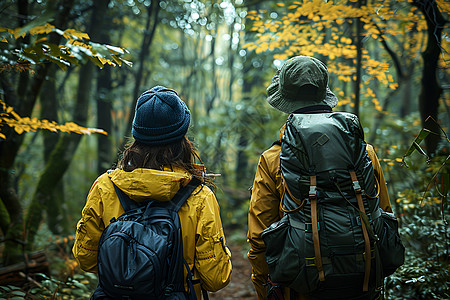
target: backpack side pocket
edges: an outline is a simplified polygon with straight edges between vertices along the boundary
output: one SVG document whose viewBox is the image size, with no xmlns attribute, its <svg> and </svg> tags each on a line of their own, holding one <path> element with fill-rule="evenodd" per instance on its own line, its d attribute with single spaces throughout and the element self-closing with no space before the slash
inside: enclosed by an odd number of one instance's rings
<svg viewBox="0 0 450 300">
<path fill-rule="evenodd" d="M 383 227 L 381 235 L 380 234 L 379 249 L 383 270 L 383 274 L 385 277 L 394 273 L 400 266 L 404 264 L 405 256 L 405 248 L 401 240 L 398 230 L 398 223 L 397 219 L 393 213 L 386 212 L 382 211 L 381 216 L 383 223 Z"/>
<path fill-rule="evenodd" d="M 305 272 L 306 272 L 305 259 L 303 247 L 304 235 L 305 230 L 292 225 L 287 214 L 280 221 L 276 222 L 262 232 L 262 237 L 266 246 L 266 259 L 268 266 L 271 281 L 285 287 L 291 287 L 295 286 L 295 290 L 305 291 L 309 291 L 306 285 L 306 281 Z"/>
</svg>

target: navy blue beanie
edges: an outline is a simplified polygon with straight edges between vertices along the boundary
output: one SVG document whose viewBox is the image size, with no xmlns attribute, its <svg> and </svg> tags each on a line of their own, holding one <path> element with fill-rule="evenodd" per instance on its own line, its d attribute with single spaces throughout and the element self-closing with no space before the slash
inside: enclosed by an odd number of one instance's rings
<svg viewBox="0 0 450 300">
<path fill-rule="evenodd" d="M 152 145 L 164 145 L 182 139 L 187 132 L 190 122 L 190 112 L 186 104 L 182 101 L 174 90 L 161 86 L 156 86 L 142 94 L 137 101 L 134 118 L 132 126 L 132 134 L 135 140 L 142 143 Z"/>
</svg>

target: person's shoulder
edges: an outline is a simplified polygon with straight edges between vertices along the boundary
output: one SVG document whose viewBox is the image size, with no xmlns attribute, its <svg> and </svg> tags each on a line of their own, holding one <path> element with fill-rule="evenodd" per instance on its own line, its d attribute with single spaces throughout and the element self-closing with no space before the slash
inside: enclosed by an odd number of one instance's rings
<svg viewBox="0 0 450 300">
<path fill-rule="evenodd" d="M 280 159 L 281 147 L 281 143 L 277 142 L 276 142 L 269 148 L 262 153 L 260 158 L 259 167 L 262 168 L 270 170 L 274 170 L 278 168 L 279 167 Z"/>
<path fill-rule="evenodd" d="M 99 193 L 106 190 L 108 191 L 110 190 L 114 190 L 113 185 L 111 179 L 111 172 L 113 172 L 116 170 L 109 170 L 98 176 L 91 186 L 90 193 L 96 190 L 97 193 Z"/>
<path fill-rule="evenodd" d="M 265 158 L 270 160 L 275 158 L 279 158 L 279 157 L 281 150 L 281 142 L 279 141 L 277 141 L 273 143 L 272 146 L 264 151 L 261 156 L 265 157 Z"/>
<path fill-rule="evenodd" d="M 206 203 L 210 203 L 217 199 L 215 194 L 211 188 L 207 185 L 203 183 L 198 186 L 195 189 L 192 193 L 190 197 L 185 201 L 191 204 L 189 205 L 192 209 L 196 209 L 204 207 L 206 205 L 210 205 Z"/>
</svg>

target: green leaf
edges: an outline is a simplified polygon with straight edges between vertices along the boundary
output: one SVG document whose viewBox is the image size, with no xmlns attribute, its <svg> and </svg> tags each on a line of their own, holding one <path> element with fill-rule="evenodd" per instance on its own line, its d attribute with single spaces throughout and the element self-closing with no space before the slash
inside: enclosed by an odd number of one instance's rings
<svg viewBox="0 0 450 300">
<path fill-rule="evenodd" d="M 71 64 L 57 57 L 51 56 L 53 55 L 45 54 L 44 57 L 48 60 L 56 64 L 64 71 L 66 71 L 68 66 Z"/>
<path fill-rule="evenodd" d="M 40 58 L 37 55 L 29 53 L 24 52 L 20 52 L 18 51 L 14 53 L 17 57 L 21 59 L 29 62 L 32 64 L 36 64 L 40 62 Z"/>
<path fill-rule="evenodd" d="M 100 68 L 103 68 L 104 66 L 101 62 L 97 57 L 89 56 L 88 57 L 89 59 Z"/>
<path fill-rule="evenodd" d="M 15 290 L 11 292 L 12 295 L 19 296 L 25 296 L 26 294 L 25 292 L 17 290 Z"/>
<path fill-rule="evenodd" d="M 129 67 L 132 67 L 133 65 L 133 63 L 120 57 L 117 58 Z"/>
<path fill-rule="evenodd" d="M 402 160 L 402 162 L 407 168 L 408 166 L 405 161 L 405 158 L 409 156 L 416 150 L 421 154 L 424 155 L 429 161 L 429 158 L 425 151 L 421 148 L 419 144 L 431 133 L 431 131 L 423 128 L 415 139 L 410 147 L 407 152 L 403 155 Z"/>
<path fill-rule="evenodd" d="M 122 61 L 118 58 L 120 57 L 115 56 L 117 55 L 112 55 L 113 60 L 120 66 L 122 66 Z"/>
<path fill-rule="evenodd" d="M 109 45 L 105 45 L 105 46 L 112 54 L 117 55 L 123 55 L 127 53 L 129 52 L 125 49 L 118 47 Z"/>
</svg>

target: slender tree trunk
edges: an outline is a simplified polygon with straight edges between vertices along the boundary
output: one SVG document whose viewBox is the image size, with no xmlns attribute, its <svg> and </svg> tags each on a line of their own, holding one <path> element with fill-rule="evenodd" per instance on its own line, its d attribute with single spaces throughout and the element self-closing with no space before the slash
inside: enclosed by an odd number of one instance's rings
<svg viewBox="0 0 450 300">
<path fill-rule="evenodd" d="M 62 134 L 55 148 L 52 152 L 43 173 L 41 175 L 28 212 L 26 220 L 26 234 L 28 243 L 28 247 L 32 247 L 33 242 L 42 220 L 42 211 L 45 211 L 49 203 L 51 194 L 56 186 L 60 183 L 61 179 L 68 168 L 82 136 L 77 134 Z M 88 110 L 88 105 L 94 78 L 94 65 L 91 63 L 87 63 L 80 68 L 76 102 L 73 117 L 74 122 L 81 125 L 86 125 Z M 88 32 L 93 40 L 96 40 L 102 27 L 100 23 L 103 21 L 103 15 L 107 8 L 109 0 L 101 0 L 95 2 L 91 18 L 90 29 Z"/>
<path fill-rule="evenodd" d="M 57 234 L 61 234 L 64 230 L 64 221 L 66 212 L 62 209 L 64 202 L 64 186 L 62 181 L 61 183 L 54 187 L 54 189 L 49 196 L 49 200 L 46 212 L 47 220 L 47 224 L 52 233 Z M 47 80 L 43 86 L 40 98 L 41 106 L 41 118 L 58 122 L 58 96 L 55 79 L 57 70 L 55 66 L 51 66 L 49 73 L 50 80 Z M 44 162 L 48 163 L 50 156 L 58 141 L 59 137 L 57 133 L 49 131 L 42 131 L 44 146 Z"/>
<path fill-rule="evenodd" d="M 7 209 L 3 202 L 4 201 L 0 201 L 0 236 L 4 236 L 6 233 L 8 229 L 10 222 L 11 222 L 9 214 Z"/>
<path fill-rule="evenodd" d="M 145 61 L 148 56 L 150 47 L 151 46 L 156 29 L 159 22 L 158 17 L 159 12 L 160 8 L 160 1 L 151 1 L 151 5 L 147 9 L 147 17 L 145 31 L 142 42 L 139 55 L 138 61 L 139 67 L 136 73 L 134 83 L 135 83 L 132 96 L 133 98 L 130 110 L 131 114 L 134 111 L 140 91 L 142 83 L 143 74 L 144 74 Z M 131 133 L 133 117 L 130 115 L 127 122 L 125 131 L 123 136 L 130 136 Z M 125 145 L 126 139 L 123 140 L 121 148 Z"/>
<path fill-rule="evenodd" d="M 97 162 L 97 170 L 98 174 L 101 174 L 110 168 L 113 157 L 113 147 L 111 138 L 112 126 L 112 118 L 111 113 L 113 108 L 112 105 L 112 71 L 111 66 L 106 66 L 101 70 L 99 72 L 97 86 L 98 93 L 96 94 L 97 106 L 97 127 L 102 129 L 108 132 L 108 136 L 102 135 L 98 135 L 97 140 L 98 157 Z M 111 43 L 109 32 L 106 27 L 112 23 L 112 16 L 107 12 L 105 12 L 105 22 L 101 23 L 105 26 L 100 31 L 101 33 L 99 42 L 107 44 Z"/>
<path fill-rule="evenodd" d="M 426 20 L 428 36 L 426 50 L 422 53 L 423 61 L 423 66 L 421 84 L 421 89 L 419 95 L 419 109 L 423 127 L 428 129 L 436 133 L 440 134 L 439 126 L 433 121 L 427 119 L 431 116 L 437 123 L 438 117 L 439 99 L 441 95 L 442 91 L 437 78 L 437 64 L 442 51 L 441 46 L 442 32 L 446 21 L 439 10 L 435 1 L 429 0 L 416 0 L 412 3 L 421 10 Z M 435 154 L 439 140 L 438 136 L 431 134 L 424 140 L 429 154 Z"/>
<path fill-rule="evenodd" d="M 357 50 L 356 63 L 356 78 L 354 82 L 354 93 L 355 97 L 354 102 L 354 108 L 353 113 L 358 116 L 359 115 L 360 99 L 360 90 L 362 71 L 362 57 L 363 45 L 362 41 L 363 37 L 362 34 L 363 24 L 362 19 L 358 17 L 355 22 L 356 30 L 356 46 Z M 357 1 L 357 7 L 359 8 L 362 6 L 366 5 L 366 0 Z"/>
<path fill-rule="evenodd" d="M 111 139 L 112 123 L 111 110 L 112 112 L 112 104 L 111 93 L 112 85 L 111 68 L 107 65 L 99 74 L 97 86 L 98 86 L 97 103 L 97 126 L 109 133 L 109 135 L 98 135 L 97 140 L 98 150 L 97 170 L 98 174 L 101 174 L 110 168 L 113 155 L 113 148 Z"/>
<path fill-rule="evenodd" d="M 248 52 L 244 59 L 242 72 L 243 74 L 243 83 L 242 92 L 244 105 L 252 105 L 251 91 L 257 84 L 260 89 L 260 83 L 264 82 L 263 77 L 264 72 L 261 71 L 265 67 L 263 62 L 261 60 L 260 68 L 261 70 L 254 70 L 253 60 L 257 60 L 258 58 L 254 52 Z M 245 151 L 248 145 L 248 130 L 244 121 L 243 118 L 246 118 L 242 112 L 241 121 L 242 125 L 238 133 L 238 143 L 236 165 L 236 183 L 240 184 L 248 182 L 248 179 L 252 177 L 249 170 L 248 156 Z M 258 10 L 259 3 L 251 7 L 248 7 L 249 10 Z M 245 32 L 244 40 L 248 39 L 249 32 Z"/>
<path fill-rule="evenodd" d="M 415 62 L 411 62 L 409 66 L 406 68 L 408 69 L 403 79 L 402 90 L 402 94 L 401 92 L 402 97 L 400 110 L 399 114 L 400 118 L 404 118 L 410 114 L 412 110 L 412 92 L 413 80 L 412 76 L 414 72 L 415 64 Z"/>
<path fill-rule="evenodd" d="M 217 77 L 216 74 L 216 57 L 215 52 L 217 36 L 213 36 L 211 42 L 211 50 L 210 55 L 212 68 L 211 72 L 211 76 L 209 79 L 211 80 L 212 84 L 212 91 L 208 92 L 205 98 L 206 98 L 206 106 L 205 111 L 206 109 L 206 117 L 209 117 L 211 109 L 214 107 L 214 103 L 218 95 Z"/>
</svg>

